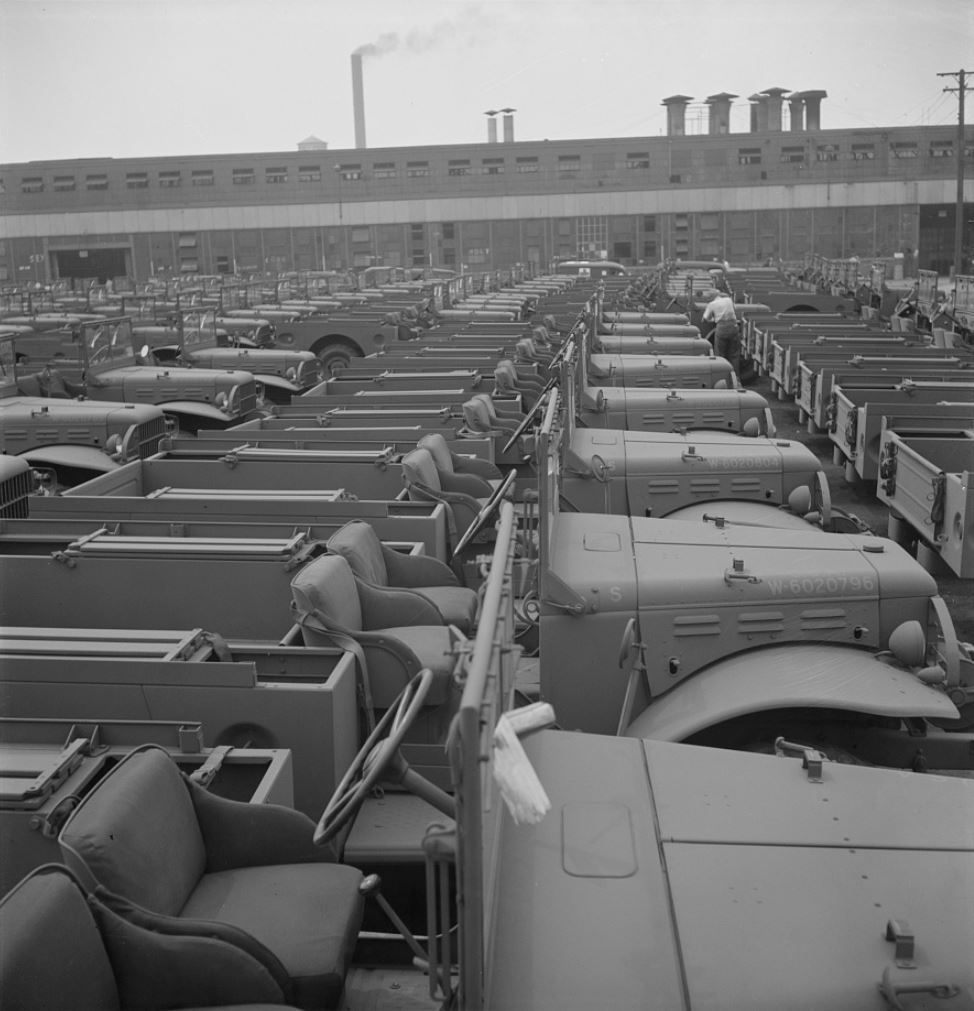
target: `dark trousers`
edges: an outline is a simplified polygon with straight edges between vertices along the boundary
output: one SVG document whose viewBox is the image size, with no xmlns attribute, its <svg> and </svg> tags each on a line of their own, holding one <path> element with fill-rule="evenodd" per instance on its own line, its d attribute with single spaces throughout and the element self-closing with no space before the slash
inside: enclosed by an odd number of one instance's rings
<svg viewBox="0 0 974 1011">
<path fill-rule="evenodd" d="M 741 360 L 741 349 L 742 345 L 737 321 L 721 321 L 716 324 L 714 335 L 714 344 L 715 354 L 728 360 L 738 378 L 740 378 Z"/>
</svg>

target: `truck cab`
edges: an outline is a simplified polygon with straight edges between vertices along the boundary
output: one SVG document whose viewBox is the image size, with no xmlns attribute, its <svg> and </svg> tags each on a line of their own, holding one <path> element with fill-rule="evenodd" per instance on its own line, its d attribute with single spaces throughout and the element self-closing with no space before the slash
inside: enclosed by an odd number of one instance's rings
<svg viewBox="0 0 974 1011">
<path fill-rule="evenodd" d="M 226 342 L 221 346 L 215 309 L 188 309 L 174 313 L 174 325 L 160 326 L 133 326 L 133 332 L 137 341 L 144 341 L 158 363 L 169 362 L 190 367 L 214 370 L 240 370 L 250 372 L 262 385 L 266 399 L 276 403 L 289 403 L 291 399 L 311 389 L 321 381 L 322 373 L 319 361 L 311 352 L 267 347 L 247 347 L 238 342 L 234 334 L 227 335 Z"/>
<path fill-rule="evenodd" d="M 241 370 L 192 368 L 139 364 L 145 345 L 137 349 L 131 319 L 126 316 L 80 324 L 65 334 L 63 346 L 55 353 L 58 371 L 75 383 L 81 383 L 88 398 L 130 404 L 153 404 L 162 407 L 166 415 L 172 417 L 182 431 L 193 432 L 202 427 L 223 428 L 261 415 L 262 397 L 259 385 L 252 374 Z"/>
</svg>

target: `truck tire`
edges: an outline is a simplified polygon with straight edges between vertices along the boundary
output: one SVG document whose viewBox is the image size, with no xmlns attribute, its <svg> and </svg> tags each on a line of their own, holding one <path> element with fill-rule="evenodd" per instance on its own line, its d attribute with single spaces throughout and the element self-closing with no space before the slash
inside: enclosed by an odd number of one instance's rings
<svg viewBox="0 0 974 1011">
<path fill-rule="evenodd" d="M 336 376 L 345 370 L 349 364 L 353 356 L 361 356 L 357 349 L 345 343 L 330 343 L 315 349 L 321 365 L 325 379 Z"/>
</svg>

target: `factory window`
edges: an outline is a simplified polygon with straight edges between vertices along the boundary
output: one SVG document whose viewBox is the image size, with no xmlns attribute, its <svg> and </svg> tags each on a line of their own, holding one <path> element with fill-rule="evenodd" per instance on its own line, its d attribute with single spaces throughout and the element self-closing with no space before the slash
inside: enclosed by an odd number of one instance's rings
<svg viewBox="0 0 974 1011">
<path fill-rule="evenodd" d="M 317 182 L 321 182 L 321 168 L 317 165 L 306 165 L 298 167 L 298 181 L 302 183 Z"/>
<path fill-rule="evenodd" d="M 632 257 L 632 246 L 631 242 L 625 241 L 616 241 L 613 245 L 613 259 L 618 260 L 624 260 Z"/>
<path fill-rule="evenodd" d="M 197 273 L 199 268 L 198 260 L 194 258 L 195 259 L 184 259 L 180 261 L 180 266 L 179 268 L 181 273 Z"/>
<path fill-rule="evenodd" d="M 451 222 L 449 223 L 446 222 L 441 224 L 441 232 L 444 240 L 453 240 L 455 237 L 455 224 Z"/>
<path fill-rule="evenodd" d="M 581 168 L 581 160 L 579 155 L 560 155 L 558 158 L 558 171 L 562 174 L 570 174 L 579 172 Z"/>
<path fill-rule="evenodd" d="M 106 174 L 90 174 L 86 176 L 86 189 L 90 191 L 99 191 L 108 189 L 108 178 Z"/>
<path fill-rule="evenodd" d="M 180 233 L 178 237 L 178 246 L 180 249 L 195 248 L 197 247 L 197 237 L 196 233 Z"/>
<path fill-rule="evenodd" d="M 760 148 L 738 148 L 738 161 L 739 165 L 756 165 L 761 164 L 762 153 Z"/>
<path fill-rule="evenodd" d="M 838 148 L 834 145 L 828 144 L 826 145 L 818 145 L 816 149 L 816 160 L 819 162 L 833 162 L 839 159 Z"/>
<path fill-rule="evenodd" d="M 351 241 L 354 243 L 368 243 L 371 239 L 370 229 L 367 227 L 356 227 L 351 230 Z"/>
<path fill-rule="evenodd" d="M 126 187 L 130 189 L 143 189 L 148 188 L 149 184 L 148 175 L 146 172 L 130 172 L 126 174 Z"/>
<path fill-rule="evenodd" d="M 373 163 L 373 177 L 376 179 L 384 179 L 395 178 L 397 174 L 395 163 L 391 162 Z"/>
<path fill-rule="evenodd" d="M 629 170 L 644 170 L 650 168 L 650 160 L 648 152 L 638 152 L 636 153 L 627 153 L 626 158 L 626 168 Z"/>
<path fill-rule="evenodd" d="M 786 163 L 803 164 L 805 161 L 805 151 L 803 146 L 782 146 L 779 158 L 780 162 Z"/>
<path fill-rule="evenodd" d="M 191 184 L 197 187 L 214 186 L 214 174 L 213 170 L 207 170 L 193 170 L 191 174 Z"/>
<path fill-rule="evenodd" d="M 269 167 L 265 169 L 265 183 L 270 184 L 285 184 L 288 180 L 288 173 L 286 167 Z"/>
<path fill-rule="evenodd" d="M 21 182 L 21 191 L 24 193 L 38 193 L 44 191 L 44 183 L 42 177 L 24 177 Z"/>
<path fill-rule="evenodd" d="M 643 258 L 653 258 L 657 256 L 657 243 L 654 241 L 644 241 L 643 246 Z"/>
<path fill-rule="evenodd" d="M 655 215 L 643 216 L 643 222 L 642 226 L 644 231 L 649 232 L 655 232 L 657 229 L 657 220 Z"/>
<path fill-rule="evenodd" d="M 407 177 L 428 177 L 430 174 L 429 162 L 425 161 L 407 161 L 406 165 L 407 173 Z"/>
<path fill-rule="evenodd" d="M 674 228 L 678 231 L 685 231 L 689 229 L 689 217 L 685 214 L 677 214 L 674 219 Z"/>
<path fill-rule="evenodd" d="M 873 144 L 853 144 L 851 151 L 852 160 L 875 160 L 875 148 Z"/>
<path fill-rule="evenodd" d="M 680 184 L 682 181 L 682 174 L 671 174 L 669 177 L 669 182 L 672 184 Z"/>
<path fill-rule="evenodd" d="M 236 168 L 232 170 L 232 185 L 251 185 L 255 183 L 255 171 L 250 168 Z"/>
<path fill-rule="evenodd" d="M 535 157 L 518 157 L 516 160 L 516 173 L 537 173 L 539 170 L 538 159 Z"/>
<path fill-rule="evenodd" d="M 482 172 L 486 175 L 490 175 L 503 174 L 504 170 L 504 158 L 484 158 L 482 161 Z"/>
<path fill-rule="evenodd" d="M 954 142 L 949 140 L 947 141 L 930 141 L 930 157 L 937 158 L 952 158 L 954 154 Z"/>
<path fill-rule="evenodd" d="M 453 176 L 464 176 L 469 174 L 470 168 L 470 163 L 469 159 L 456 159 L 448 161 L 448 175 Z"/>
<path fill-rule="evenodd" d="M 159 171 L 159 186 L 165 188 L 178 188 L 181 184 L 181 172 L 177 170 L 175 171 Z"/>
<path fill-rule="evenodd" d="M 892 157 L 896 159 L 914 159 L 918 157 L 918 150 L 916 142 L 893 142 L 890 147 Z"/>
<path fill-rule="evenodd" d="M 487 262 L 488 258 L 488 249 L 484 248 L 472 248 L 467 250 L 465 256 L 465 260 L 471 264 L 479 264 Z"/>
<path fill-rule="evenodd" d="M 69 192 L 76 190 L 76 182 L 74 176 L 55 176 L 53 180 L 53 190 L 56 192 Z"/>
<path fill-rule="evenodd" d="M 336 167 L 339 176 L 342 181 L 359 181 L 363 178 L 362 167 L 360 163 L 349 163 L 347 164 L 341 164 Z"/>
</svg>

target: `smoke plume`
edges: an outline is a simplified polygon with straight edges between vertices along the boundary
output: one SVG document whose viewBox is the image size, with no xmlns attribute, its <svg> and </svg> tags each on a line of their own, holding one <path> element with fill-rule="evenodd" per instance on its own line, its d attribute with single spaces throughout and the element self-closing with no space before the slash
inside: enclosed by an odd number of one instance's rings
<svg viewBox="0 0 974 1011">
<path fill-rule="evenodd" d="M 399 51 L 415 54 L 422 54 L 445 44 L 471 44 L 484 31 L 484 17 L 478 6 L 466 7 L 462 14 L 455 19 L 440 21 L 427 28 L 417 28 L 403 34 L 392 32 L 382 33 L 375 41 L 359 46 L 353 53 L 365 57 L 376 57 Z"/>
</svg>

